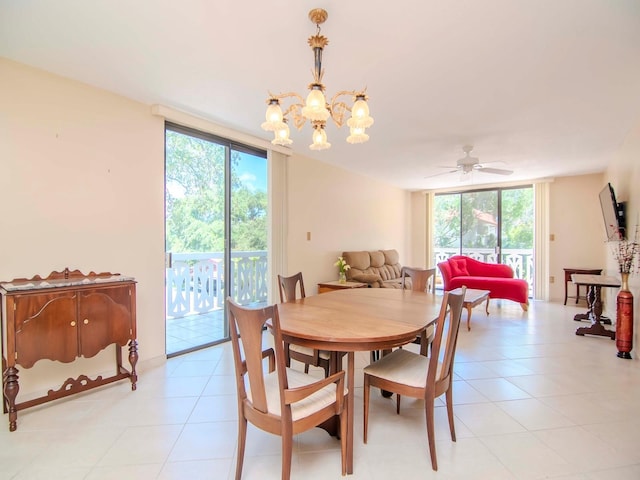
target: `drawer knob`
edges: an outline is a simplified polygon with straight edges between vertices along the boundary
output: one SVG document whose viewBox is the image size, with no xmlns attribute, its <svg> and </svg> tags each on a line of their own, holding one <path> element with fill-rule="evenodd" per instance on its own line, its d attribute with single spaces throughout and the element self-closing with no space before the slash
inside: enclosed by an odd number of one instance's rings
<svg viewBox="0 0 640 480">
<path fill-rule="evenodd" d="M 88 319 L 84 319 L 83 323 L 86 325 L 90 322 L 89 321 Z"/>
<path fill-rule="evenodd" d="M 70 324 L 71 327 L 75 327 L 76 326 L 76 322 L 75 321 L 71 321 Z"/>
</svg>

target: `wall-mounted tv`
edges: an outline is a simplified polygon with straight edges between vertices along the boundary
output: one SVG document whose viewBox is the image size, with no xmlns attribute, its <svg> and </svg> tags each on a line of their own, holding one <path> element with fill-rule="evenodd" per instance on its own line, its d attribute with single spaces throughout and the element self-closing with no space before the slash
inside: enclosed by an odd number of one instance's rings
<svg viewBox="0 0 640 480">
<path fill-rule="evenodd" d="M 608 183 L 599 194 L 599 196 L 607 237 L 607 241 L 613 241 L 620 240 L 625 238 L 625 229 L 626 225 L 624 211 L 624 204 L 620 203 L 617 203 L 613 187 Z"/>
</svg>

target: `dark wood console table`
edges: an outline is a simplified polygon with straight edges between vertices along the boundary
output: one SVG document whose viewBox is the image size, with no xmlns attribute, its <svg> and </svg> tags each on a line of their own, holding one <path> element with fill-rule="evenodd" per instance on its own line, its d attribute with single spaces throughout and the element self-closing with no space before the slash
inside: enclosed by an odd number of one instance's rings
<svg viewBox="0 0 640 480">
<path fill-rule="evenodd" d="M 568 295 L 568 285 L 572 280 L 571 276 L 574 274 L 599 275 L 602 273 L 602 269 L 584 269 L 568 268 L 564 268 L 564 281 L 565 283 L 564 288 L 565 290 L 564 303 L 566 306 L 568 298 L 575 298 L 576 305 L 581 297 L 580 294 L 580 285 L 576 285 L 576 293 L 575 297 Z M 584 298 L 586 299 L 586 293 Z"/>
<path fill-rule="evenodd" d="M 47 278 L 18 279 L 0 284 L 2 331 L 3 393 L 4 412 L 9 414 L 9 431 L 15 431 L 17 427 L 17 411 L 126 378 L 131 379 L 132 391 L 136 389 L 137 376 L 135 368 L 138 359 L 136 333 L 136 283 L 133 278 L 107 273 L 85 275 L 77 270 L 66 269 L 62 272 L 52 272 Z M 19 389 L 17 364 L 26 369 L 31 368 L 40 358 L 69 363 L 80 357 L 91 358 L 111 344 L 116 344 L 116 371 L 114 376 L 91 379 L 85 375 L 67 379 L 58 390 L 49 390 L 46 395 L 23 402 L 16 402 Z M 122 346 L 129 345 L 129 360 L 131 372 L 122 366 Z"/>
<path fill-rule="evenodd" d="M 617 278 L 609 276 L 601 275 L 572 274 L 572 280 L 577 286 L 583 285 L 587 287 L 588 291 L 587 295 L 588 309 L 587 313 L 583 314 L 577 314 L 573 317 L 575 321 L 590 320 L 592 325 L 588 327 L 581 327 L 576 330 L 576 335 L 584 336 L 585 334 L 602 336 L 606 336 L 615 341 L 615 331 L 606 329 L 602 324 L 602 310 L 601 287 L 610 287 L 615 288 L 620 287 L 621 283 Z"/>
</svg>

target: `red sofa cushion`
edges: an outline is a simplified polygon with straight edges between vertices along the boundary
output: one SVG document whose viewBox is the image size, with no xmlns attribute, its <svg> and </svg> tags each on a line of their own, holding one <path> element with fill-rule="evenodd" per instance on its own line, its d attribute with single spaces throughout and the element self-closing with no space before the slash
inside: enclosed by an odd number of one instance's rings
<svg viewBox="0 0 640 480">
<path fill-rule="evenodd" d="M 450 259 L 450 264 L 452 277 L 464 276 L 468 276 L 469 272 L 467 268 L 467 263 L 465 259 L 459 258 Z"/>
<path fill-rule="evenodd" d="M 495 299 L 505 299 L 515 301 L 519 303 L 528 303 L 528 285 L 526 281 L 521 279 L 500 277 L 461 276 L 452 278 L 449 286 L 450 290 L 464 286 L 471 289 L 490 290 L 490 298 Z"/>
</svg>

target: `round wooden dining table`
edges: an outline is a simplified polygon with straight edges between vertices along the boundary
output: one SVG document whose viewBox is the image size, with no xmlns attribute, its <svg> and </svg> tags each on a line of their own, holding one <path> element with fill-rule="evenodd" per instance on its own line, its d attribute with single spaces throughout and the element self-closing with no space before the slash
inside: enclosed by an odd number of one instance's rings
<svg viewBox="0 0 640 480">
<path fill-rule="evenodd" d="M 426 327 L 437 319 L 442 299 L 430 293 L 416 292 L 408 290 L 376 288 L 359 288 L 333 291 L 278 305 L 280 325 L 284 341 L 316 349 L 347 353 L 347 411 L 348 415 L 347 440 L 347 474 L 353 474 L 354 402 L 354 351 L 385 350 L 412 342 Z M 332 356 L 330 371 L 334 372 L 342 368 L 341 362 L 342 356 L 337 354 Z"/>
</svg>

